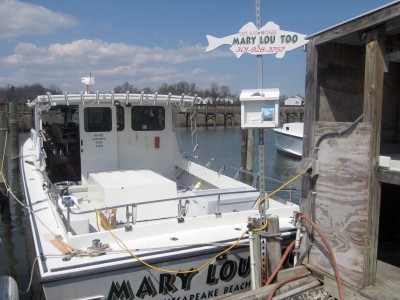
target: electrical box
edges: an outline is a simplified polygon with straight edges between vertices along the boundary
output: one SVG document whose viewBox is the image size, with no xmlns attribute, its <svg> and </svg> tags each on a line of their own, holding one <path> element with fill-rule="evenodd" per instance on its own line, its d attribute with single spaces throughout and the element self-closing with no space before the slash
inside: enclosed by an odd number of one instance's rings
<svg viewBox="0 0 400 300">
<path fill-rule="evenodd" d="M 240 95 L 241 107 L 241 128 L 270 128 L 279 127 L 279 97 L 280 93 L 278 88 L 271 89 L 254 89 L 242 90 Z"/>
</svg>

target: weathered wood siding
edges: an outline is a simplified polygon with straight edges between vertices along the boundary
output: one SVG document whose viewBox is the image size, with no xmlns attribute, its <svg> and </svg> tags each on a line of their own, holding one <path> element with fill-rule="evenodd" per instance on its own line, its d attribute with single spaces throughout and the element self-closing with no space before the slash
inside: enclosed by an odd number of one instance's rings
<svg viewBox="0 0 400 300">
<path fill-rule="evenodd" d="M 368 218 L 369 196 L 368 180 L 369 176 L 369 166 L 371 158 L 370 145 L 370 135 L 371 129 L 369 124 L 360 123 L 351 133 L 344 137 L 330 138 L 323 140 L 319 147 L 318 158 L 320 165 L 319 173 L 315 188 L 316 196 L 314 206 L 315 221 L 321 228 L 331 245 L 337 261 L 343 281 L 360 288 L 364 286 L 365 248 L 368 244 Z M 316 234 L 315 239 L 315 246 L 310 250 L 309 263 L 325 272 L 333 275 L 333 269 L 328 255 L 320 238 Z M 348 127 L 352 123 L 336 123 L 319 121 L 315 123 L 315 140 L 327 132 L 342 130 Z"/>
</svg>

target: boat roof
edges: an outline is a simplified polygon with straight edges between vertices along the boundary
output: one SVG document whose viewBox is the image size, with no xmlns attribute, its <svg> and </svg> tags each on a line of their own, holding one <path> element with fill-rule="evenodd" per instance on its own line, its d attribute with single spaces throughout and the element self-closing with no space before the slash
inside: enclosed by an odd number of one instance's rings
<svg viewBox="0 0 400 300">
<path fill-rule="evenodd" d="M 191 106 L 197 101 L 197 95 L 193 96 L 188 96 L 184 94 L 180 95 L 173 95 L 170 93 L 166 95 L 156 93 L 152 94 L 147 94 L 143 92 L 139 94 L 135 94 L 127 92 L 125 93 L 98 93 L 100 92 L 92 93 L 84 93 L 82 92 L 78 94 L 69 94 L 65 93 L 60 95 L 53 95 L 49 93 L 39 96 L 32 101 L 28 101 L 27 106 L 32 107 L 37 105 L 42 106 L 73 105 L 98 104 L 127 105 L 137 104 L 135 105 L 154 105 L 158 104 L 161 105 L 178 104 L 181 108 Z"/>
</svg>

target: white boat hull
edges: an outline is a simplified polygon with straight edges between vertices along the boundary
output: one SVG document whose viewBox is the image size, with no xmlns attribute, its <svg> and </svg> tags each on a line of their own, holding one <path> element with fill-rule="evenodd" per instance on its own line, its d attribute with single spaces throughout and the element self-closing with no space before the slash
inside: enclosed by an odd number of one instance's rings
<svg viewBox="0 0 400 300">
<path fill-rule="evenodd" d="M 169 298 L 194 299 L 201 299 L 214 297 L 229 293 L 234 293 L 249 290 L 251 285 L 250 276 L 250 259 L 247 249 L 242 248 L 229 253 L 221 259 L 212 263 L 199 272 L 184 274 L 173 274 L 151 269 L 136 262 L 131 262 L 122 268 L 109 267 L 81 276 L 74 275 L 73 277 L 56 280 L 43 283 L 46 299 L 132 299 L 136 298 L 147 299 L 165 299 Z M 180 257 L 169 256 L 169 258 L 157 259 L 147 261 L 162 268 L 181 270 L 188 270 L 197 268 L 207 262 L 211 257 L 211 252 L 203 255 L 196 255 L 195 250 L 191 253 Z M 217 254 L 217 250 L 212 254 Z"/>
<path fill-rule="evenodd" d="M 303 143 L 303 123 L 289 123 L 278 129 L 274 129 L 275 143 L 277 150 L 282 152 L 286 154 L 292 155 L 298 157 L 302 157 Z"/>
<path fill-rule="evenodd" d="M 222 174 L 210 168 L 191 161 L 181 155 L 171 138 L 176 137 L 172 127 L 172 97 L 165 97 L 165 103 L 161 102 L 160 96 L 142 99 L 142 95 L 136 95 L 137 105 L 124 107 L 125 119 L 131 122 L 123 129 L 115 127 L 117 119 L 112 119 L 111 131 L 102 123 L 97 124 L 93 116 L 116 115 L 117 109 L 111 101 L 116 101 L 117 95 L 92 96 L 72 96 L 67 100 L 63 97 L 52 96 L 51 104 L 57 108 L 59 104 L 65 111 L 72 110 L 70 101 L 74 101 L 74 111 L 79 113 L 80 124 L 87 124 L 80 128 L 78 151 L 66 148 L 65 156 L 48 150 L 51 139 L 44 134 L 42 119 L 50 101 L 48 96 L 39 96 L 33 104 L 38 113 L 43 110 L 42 118 L 36 118 L 36 129 L 31 130 L 31 137 L 22 145 L 20 160 L 25 197 L 28 208 L 39 272 L 39 279 L 47 299 L 182 299 L 194 300 L 214 297 L 229 293 L 237 293 L 250 289 L 250 259 L 247 228 L 248 219 L 260 219 L 258 203 L 259 193 L 255 188 Z M 295 228 L 292 222 L 293 211 L 298 211 L 298 205 L 269 199 L 268 214 L 279 216 L 279 223 L 284 245 L 295 238 Z M 154 126 L 159 126 L 158 130 L 141 130 L 134 121 L 139 118 L 139 110 L 158 110 L 152 117 L 162 115 Z M 151 101 L 151 106 L 139 105 L 142 100 Z M 107 151 L 116 143 L 118 151 Z M 65 144 L 72 147 L 78 140 Z M 81 174 L 75 172 L 77 166 L 81 168 Z M 114 132 L 118 137 L 116 141 L 110 132 Z M 89 130 L 93 125 L 99 126 L 93 131 Z M 81 180 L 75 182 L 76 174 Z M 79 153 L 79 160 L 73 157 Z"/>
</svg>

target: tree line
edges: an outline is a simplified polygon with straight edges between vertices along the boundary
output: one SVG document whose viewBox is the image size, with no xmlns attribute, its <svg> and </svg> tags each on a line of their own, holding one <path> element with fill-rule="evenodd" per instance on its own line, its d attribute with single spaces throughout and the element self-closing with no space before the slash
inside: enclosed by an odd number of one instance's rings
<svg viewBox="0 0 400 300">
<path fill-rule="evenodd" d="M 113 89 L 115 93 L 124 93 L 128 91 L 131 93 L 139 93 L 143 92 L 149 94 L 156 92 L 160 94 L 167 94 L 169 93 L 177 95 L 185 94 L 186 95 L 192 96 L 196 95 L 204 99 L 207 98 L 211 98 L 214 100 L 218 99 L 221 101 L 226 98 L 232 99 L 234 101 L 239 101 L 239 95 L 231 93 L 229 87 L 225 85 L 220 85 L 213 83 L 209 88 L 203 89 L 197 87 L 195 83 L 189 83 L 185 81 L 183 81 L 173 84 L 163 83 L 157 90 L 149 87 L 141 88 L 136 87 L 128 82 L 124 82 L 123 84 L 117 86 Z M 49 92 L 52 94 L 62 94 L 63 92 L 61 88 L 55 85 L 51 85 L 46 87 L 40 84 L 35 84 L 29 85 L 16 86 L 8 85 L 0 88 L 0 103 L 3 104 L 9 102 L 24 103 L 28 100 L 33 100 L 39 95 L 43 95 Z"/>
<path fill-rule="evenodd" d="M 119 85 L 114 88 L 114 93 L 124 93 L 128 91 L 131 93 L 139 93 L 143 92 L 149 94 L 156 92 L 160 94 L 166 94 L 170 93 L 175 95 L 179 95 L 183 94 L 191 96 L 197 95 L 203 99 L 210 98 L 214 101 L 219 102 L 223 102 L 227 99 L 232 100 L 234 104 L 239 104 L 239 95 L 231 92 L 229 87 L 226 85 L 220 85 L 216 83 L 212 83 L 209 88 L 201 89 L 194 83 L 189 83 L 185 81 L 181 81 L 174 84 L 163 83 L 159 88 L 155 89 L 149 87 L 141 88 L 136 87 L 128 82 L 124 82 L 123 84 Z M 25 104 L 27 100 L 33 100 L 39 95 L 43 95 L 49 92 L 52 94 L 62 94 L 63 92 L 61 88 L 53 84 L 47 87 L 37 83 L 38 84 L 16 86 L 8 85 L 4 87 L 0 87 L 0 105 L 9 102 L 15 102 L 21 104 Z M 280 101 L 281 103 L 288 98 L 284 95 L 280 95 Z"/>
</svg>

